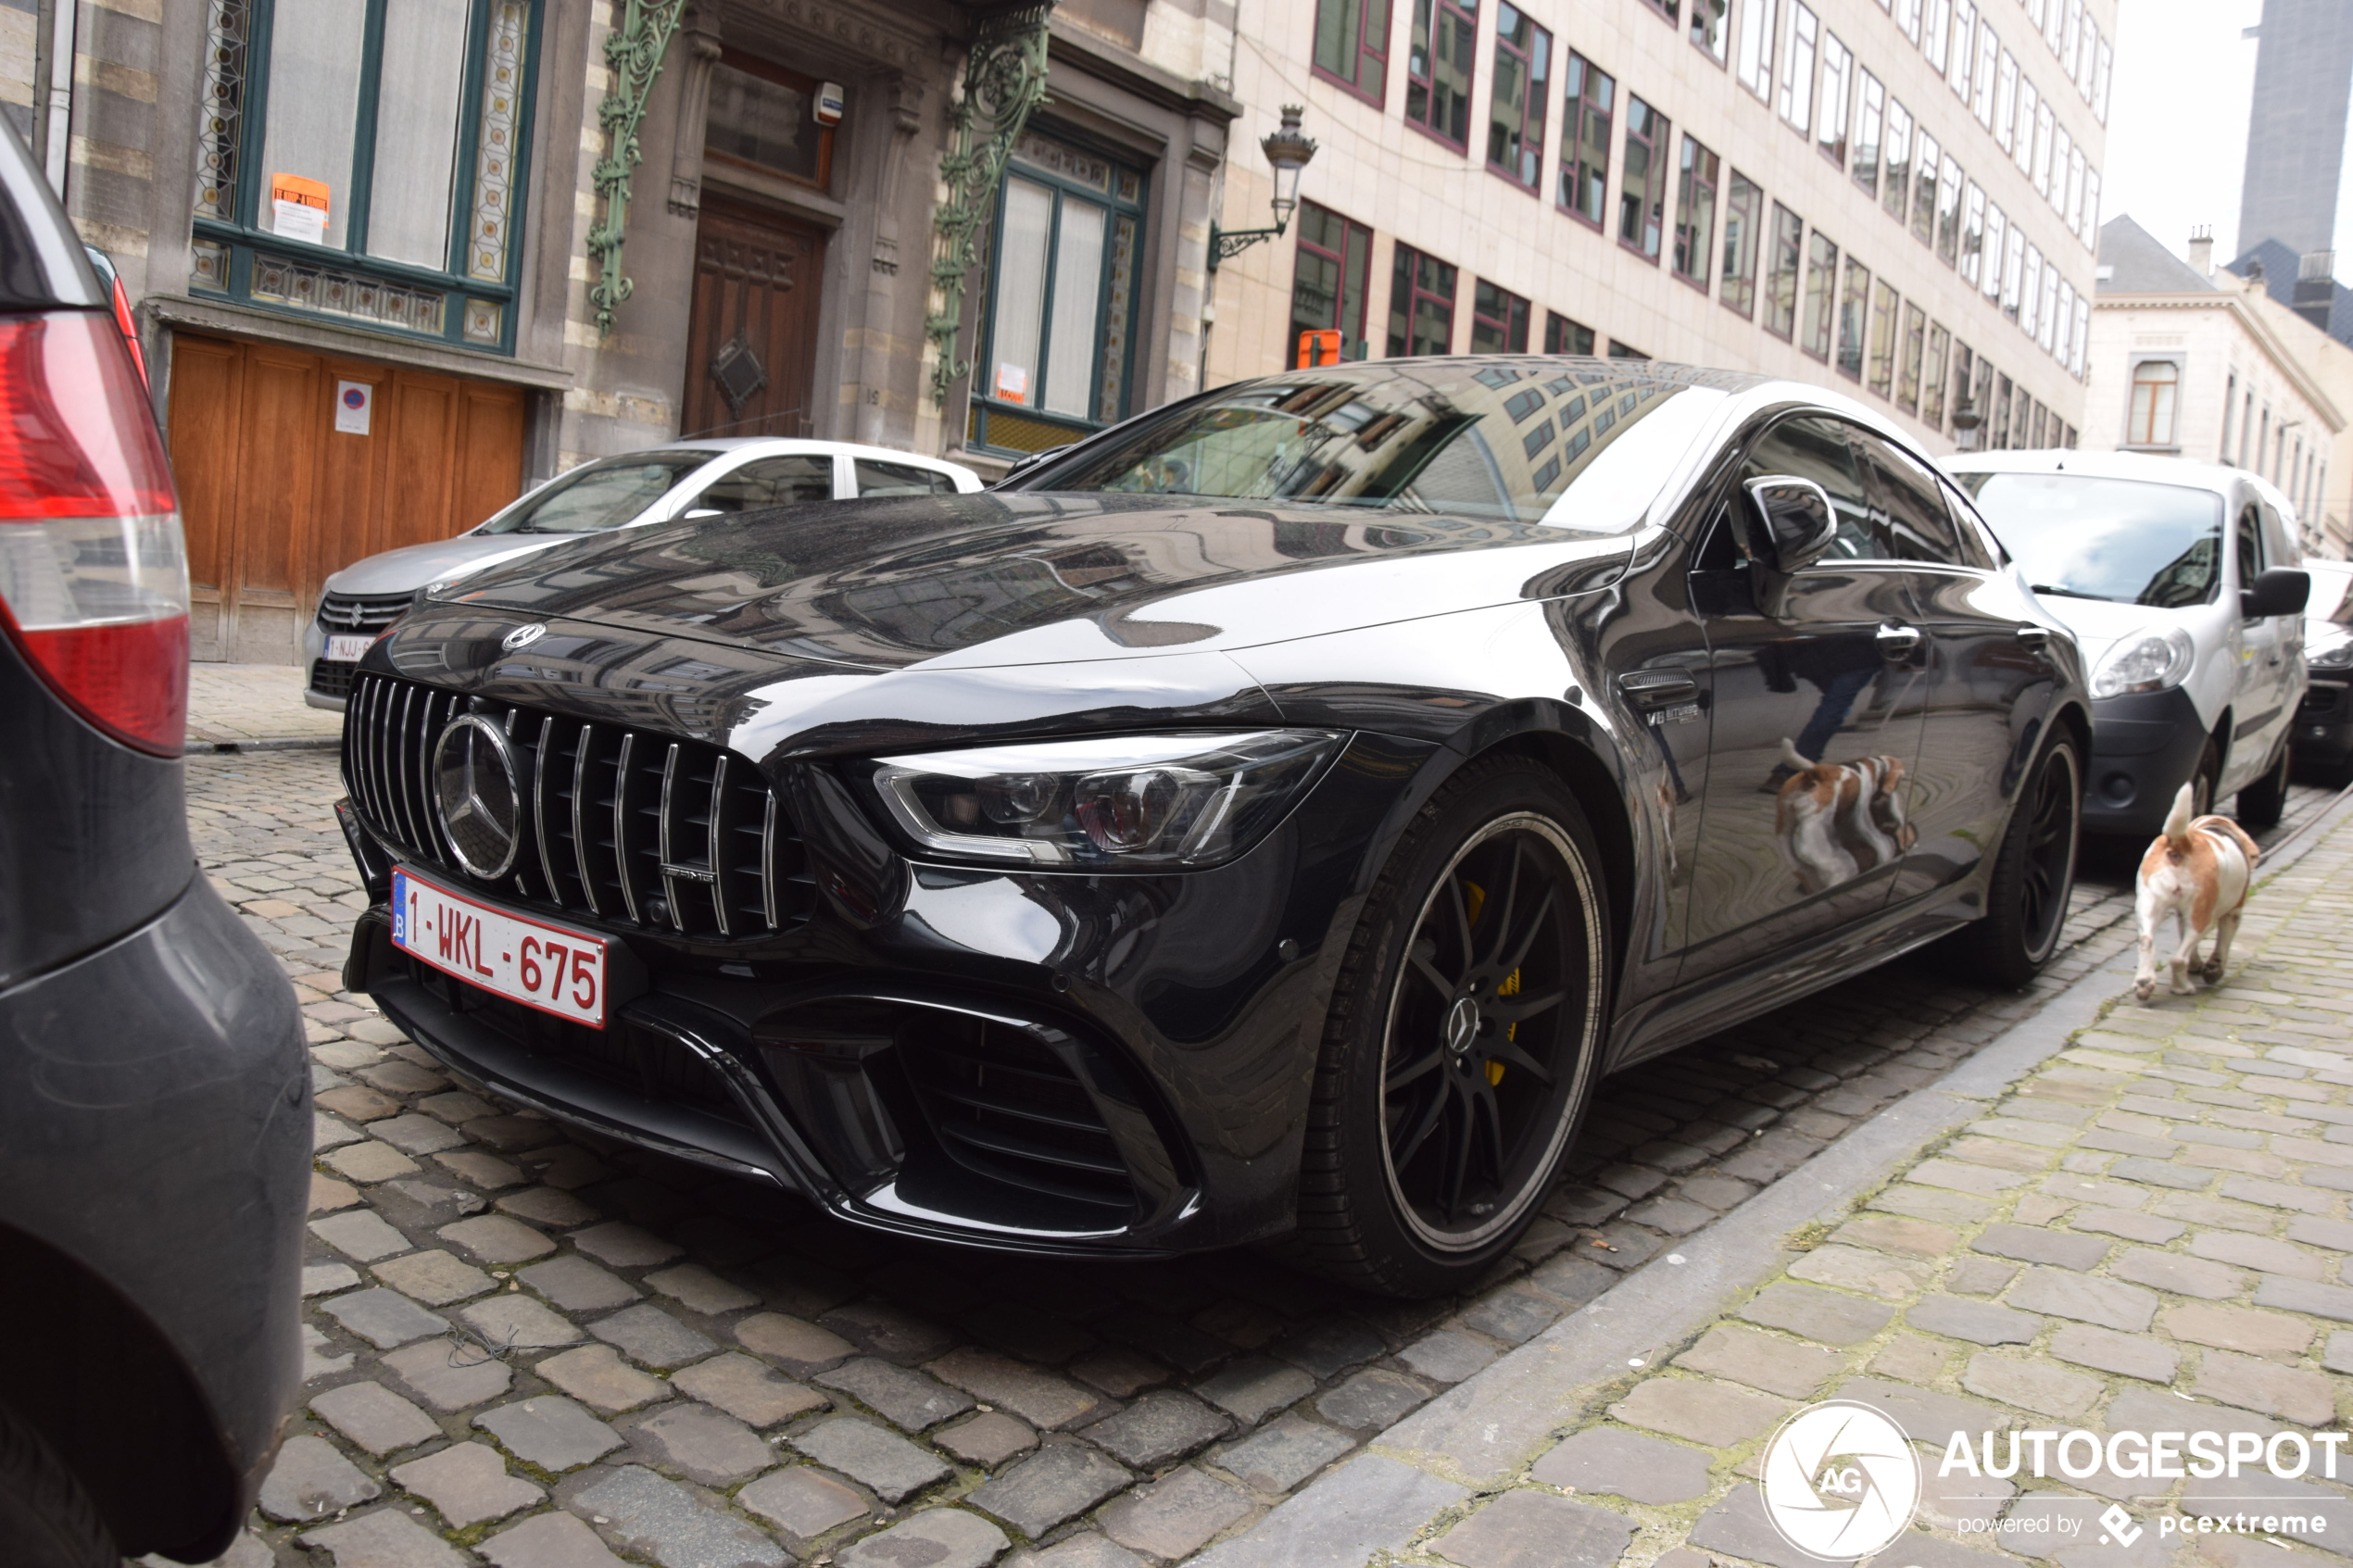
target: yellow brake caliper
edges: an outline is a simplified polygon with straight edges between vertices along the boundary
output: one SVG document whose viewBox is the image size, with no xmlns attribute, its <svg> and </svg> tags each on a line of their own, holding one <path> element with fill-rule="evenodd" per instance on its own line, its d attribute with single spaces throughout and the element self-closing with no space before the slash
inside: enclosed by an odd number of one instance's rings
<svg viewBox="0 0 2353 1568">
<path fill-rule="evenodd" d="M 1466 919 L 1475 928 L 1482 912 L 1486 896 L 1479 885 L 1466 880 Z M 1521 985 L 1520 971 L 1516 969 L 1497 987 L 1497 996 L 1510 996 L 1518 994 Z M 1485 1069 L 1491 1086 L 1499 1085 L 1505 1071 L 1504 1062 L 1490 1060 Z M 1516 1023 L 1507 1025 L 1506 1040 L 1516 1040 Z"/>
</svg>

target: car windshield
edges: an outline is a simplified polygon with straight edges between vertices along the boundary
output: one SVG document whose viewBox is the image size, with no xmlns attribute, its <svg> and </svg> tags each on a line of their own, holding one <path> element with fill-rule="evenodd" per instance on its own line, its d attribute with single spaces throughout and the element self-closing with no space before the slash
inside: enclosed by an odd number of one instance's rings
<svg viewBox="0 0 2353 1568">
<path fill-rule="evenodd" d="M 1618 533 L 1634 524 L 1740 379 L 1705 372 L 1585 358 L 1491 358 L 1413 359 L 1303 370 L 1242 383 L 1124 425 L 1013 482 L 1011 489 L 1284 500 Z"/>
<path fill-rule="evenodd" d="M 2060 473 L 1998 472 L 1961 474 L 1957 477 L 2037 593 L 2177 608 L 2213 601 L 2221 579 L 2222 509 L 2221 498 L 2210 491 L 2170 484 Z"/>
<path fill-rule="evenodd" d="M 713 460 L 719 454 L 710 451 L 650 451 L 598 460 L 574 469 L 522 498 L 476 531 L 483 533 L 584 533 L 611 529 L 630 522 L 691 472 Z"/>
<path fill-rule="evenodd" d="M 2308 621 L 2353 628 L 2353 571 L 2337 570 L 2308 560 L 2305 564 L 2310 580 L 2310 594 L 2305 614 Z"/>
</svg>

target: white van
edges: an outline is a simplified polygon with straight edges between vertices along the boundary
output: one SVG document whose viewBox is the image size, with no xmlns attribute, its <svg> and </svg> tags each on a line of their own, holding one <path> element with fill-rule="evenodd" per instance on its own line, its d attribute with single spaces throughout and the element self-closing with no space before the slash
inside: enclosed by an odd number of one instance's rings
<svg viewBox="0 0 2353 1568">
<path fill-rule="evenodd" d="M 2157 833 L 2181 784 L 2192 782 L 2198 812 L 2235 794 L 2237 820 L 2254 830 L 2274 825 L 2285 806 L 2293 721 L 2307 685 L 2301 616 L 2309 593 L 2293 508 L 2273 486 L 2244 470 L 2160 456 L 2041 449 L 1958 455 L 1944 460 L 2050 611 L 2075 630 L 2090 677 L 2095 727 L 2084 803 L 2084 831 L 2146 836 Z"/>
</svg>

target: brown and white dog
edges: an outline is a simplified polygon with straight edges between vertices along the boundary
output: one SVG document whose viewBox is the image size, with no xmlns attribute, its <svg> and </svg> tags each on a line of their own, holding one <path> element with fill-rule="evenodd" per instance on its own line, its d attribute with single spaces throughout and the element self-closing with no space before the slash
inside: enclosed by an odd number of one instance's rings
<svg viewBox="0 0 2353 1568">
<path fill-rule="evenodd" d="M 1916 841 L 1917 830 L 1905 820 L 1901 792 L 1906 771 L 1902 759 L 1881 754 L 1838 764 L 1810 761 L 1786 738 L 1781 746 L 1781 765 L 1791 774 L 1779 788 L 1777 832 L 1795 863 L 1801 890 L 1809 895 L 1822 892 L 1894 859 Z"/>
<path fill-rule="evenodd" d="M 2152 995 L 2157 975 L 2156 945 L 2158 927 L 2169 914 L 2178 919 L 2183 937 L 2170 958 L 2170 990 L 2178 996 L 2195 991 L 2185 976 L 2194 972 L 2211 984 L 2222 976 L 2260 850 L 2234 821 L 2215 814 L 2191 819 L 2192 785 L 2184 784 L 2178 794 L 2159 836 L 2152 842 L 2138 870 L 2135 902 L 2139 954 L 2134 993 L 2143 1001 Z M 2202 967 L 2196 961 L 2196 948 L 2209 930 L 2216 935 L 2212 952 Z"/>
</svg>

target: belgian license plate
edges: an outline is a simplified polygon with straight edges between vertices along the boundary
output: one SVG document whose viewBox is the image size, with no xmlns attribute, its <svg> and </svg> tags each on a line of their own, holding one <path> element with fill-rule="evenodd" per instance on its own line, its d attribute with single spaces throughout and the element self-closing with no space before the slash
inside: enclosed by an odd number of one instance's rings
<svg viewBox="0 0 2353 1568">
<path fill-rule="evenodd" d="M 604 1027 L 606 946 L 604 939 L 506 912 L 441 887 L 402 868 L 395 868 L 391 885 L 392 940 L 397 948 L 467 983 L 556 1016 L 600 1029 Z"/>
<path fill-rule="evenodd" d="M 333 634 L 328 637 L 325 656 L 328 661 L 344 662 L 357 662 L 362 659 L 375 639 L 368 634 Z"/>
</svg>

